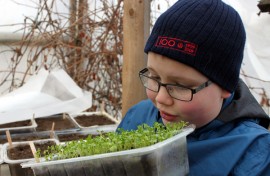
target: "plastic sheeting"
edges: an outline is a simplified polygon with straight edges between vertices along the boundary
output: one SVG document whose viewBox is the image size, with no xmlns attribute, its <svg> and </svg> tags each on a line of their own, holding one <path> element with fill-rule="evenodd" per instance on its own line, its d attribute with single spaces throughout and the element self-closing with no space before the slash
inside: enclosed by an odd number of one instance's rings
<svg viewBox="0 0 270 176">
<path fill-rule="evenodd" d="M 55 114 L 63 113 L 67 113 L 72 114 L 81 112 L 91 107 L 92 105 L 92 93 L 84 91 L 80 88 L 75 83 L 64 70 L 60 70 L 49 72 L 45 70 L 41 70 L 38 74 L 31 77 L 24 86 L 21 87 L 10 93 L 0 97 L 0 124 L 30 119 L 34 116 L 37 117 L 44 117 Z"/>
<path fill-rule="evenodd" d="M 264 96 L 269 103 L 270 91 L 270 13 L 262 13 L 259 15 L 260 10 L 256 5 L 260 2 L 257 0 L 223 0 L 228 4 L 236 9 L 240 15 L 243 21 L 246 30 L 247 36 L 247 42 L 246 42 L 241 78 L 246 82 L 250 89 L 253 94 L 259 103 L 265 104 L 262 106 L 266 107 L 269 115 L 269 106 L 267 108 L 267 104 L 262 103 Z"/>
</svg>

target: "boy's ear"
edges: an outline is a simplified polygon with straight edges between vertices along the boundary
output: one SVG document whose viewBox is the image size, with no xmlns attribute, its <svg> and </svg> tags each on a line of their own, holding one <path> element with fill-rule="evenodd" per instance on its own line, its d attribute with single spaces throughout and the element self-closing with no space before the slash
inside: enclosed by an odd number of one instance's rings
<svg viewBox="0 0 270 176">
<path fill-rule="evenodd" d="M 224 89 L 222 89 L 222 98 L 226 99 L 227 98 L 231 96 L 231 93 L 228 91 Z"/>
</svg>

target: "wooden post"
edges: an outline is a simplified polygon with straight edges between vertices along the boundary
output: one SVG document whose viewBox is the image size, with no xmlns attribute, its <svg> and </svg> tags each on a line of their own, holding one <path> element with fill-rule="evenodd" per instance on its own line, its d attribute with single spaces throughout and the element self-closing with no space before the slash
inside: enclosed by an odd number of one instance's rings
<svg viewBox="0 0 270 176">
<path fill-rule="evenodd" d="M 124 116 L 128 109 L 135 104 L 142 100 L 146 98 L 145 90 L 140 81 L 138 75 L 139 70 L 146 66 L 147 56 L 144 52 L 144 47 L 146 40 L 149 35 L 150 27 L 150 0 L 124 0 L 124 8 L 123 31 L 124 37 L 123 56 L 123 60 L 122 83 L 123 87 L 122 98 L 122 116 Z"/>
</svg>

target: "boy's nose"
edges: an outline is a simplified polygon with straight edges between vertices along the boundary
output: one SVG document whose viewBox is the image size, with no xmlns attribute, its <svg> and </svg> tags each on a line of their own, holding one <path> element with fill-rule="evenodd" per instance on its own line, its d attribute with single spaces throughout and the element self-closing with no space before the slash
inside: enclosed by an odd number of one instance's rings
<svg viewBox="0 0 270 176">
<path fill-rule="evenodd" d="M 167 87 L 161 86 L 159 92 L 157 94 L 156 98 L 155 98 L 158 103 L 162 104 L 171 105 L 173 101 L 173 99 L 169 94 L 166 88 Z"/>
</svg>

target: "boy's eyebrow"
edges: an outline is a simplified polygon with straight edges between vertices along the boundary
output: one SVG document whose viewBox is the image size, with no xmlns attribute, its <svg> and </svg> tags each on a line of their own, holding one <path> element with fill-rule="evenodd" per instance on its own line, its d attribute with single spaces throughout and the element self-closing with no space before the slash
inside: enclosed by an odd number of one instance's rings
<svg viewBox="0 0 270 176">
<path fill-rule="evenodd" d="M 149 69 L 147 70 L 155 73 L 157 73 L 157 71 L 155 71 L 155 69 L 151 67 L 146 66 L 148 67 L 145 68 Z"/>
<path fill-rule="evenodd" d="M 201 82 L 203 82 L 207 80 L 200 81 L 202 80 L 197 80 L 181 76 L 182 75 L 176 75 L 170 74 L 172 75 L 166 75 L 167 77 L 168 78 L 172 80 L 181 81 L 181 84 L 185 85 L 186 84 L 194 85 L 201 84 Z M 148 70 L 154 72 L 154 73 L 158 73 L 154 68 L 147 66 Z"/>
<path fill-rule="evenodd" d="M 154 69 L 150 66 L 145 67 L 149 70 L 153 70 L 154 72 Z"/>
<path fill-rule="evenodd" d="M 170 76 L 172 75 L 168 76 L 169 79 L 179 81 L 179 84 L 184 85 L 195 85 L 200 84 L 200 81 L 184 77 L 174 76 Z"/>
</svg>

